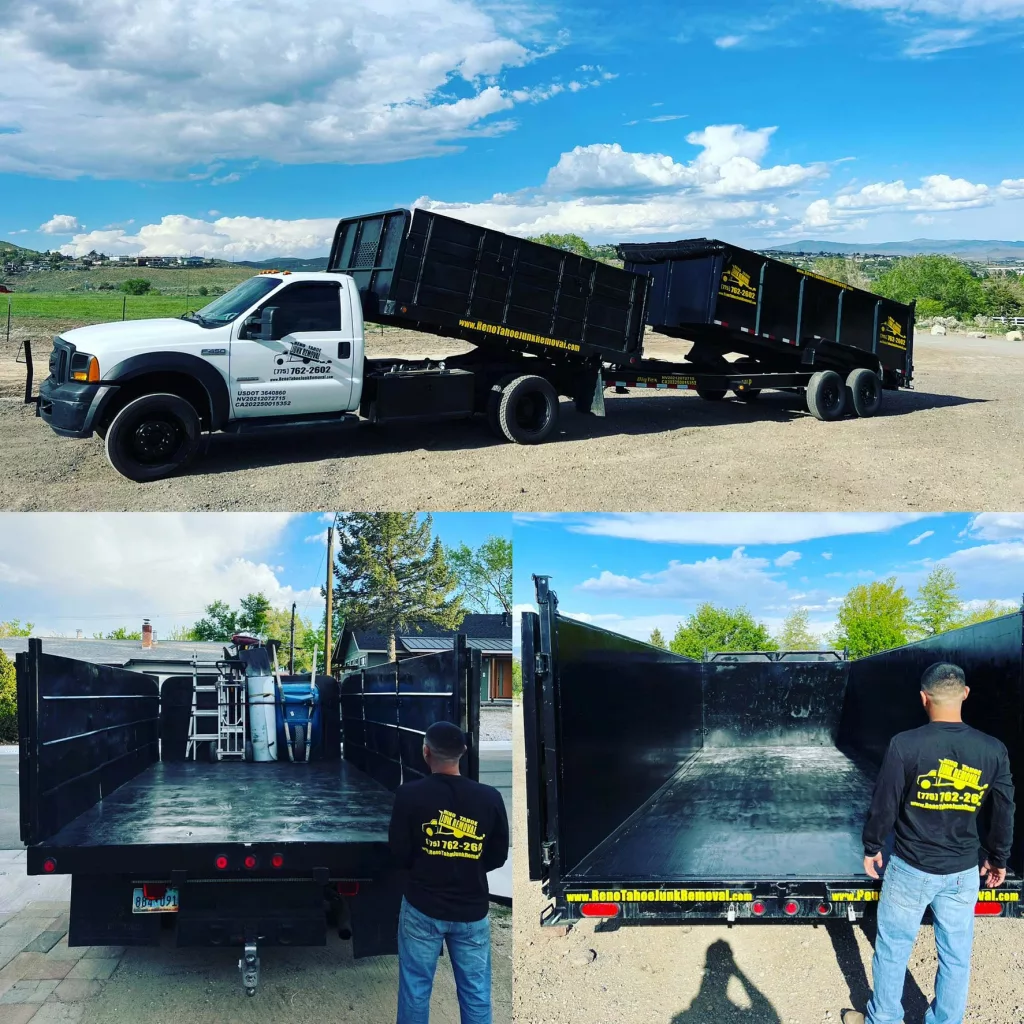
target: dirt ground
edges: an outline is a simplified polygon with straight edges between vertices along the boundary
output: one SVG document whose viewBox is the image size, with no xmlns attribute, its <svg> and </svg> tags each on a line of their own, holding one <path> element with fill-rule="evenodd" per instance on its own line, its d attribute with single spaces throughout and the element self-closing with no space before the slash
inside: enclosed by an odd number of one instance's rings
<svg viewBox="0 0 1024 1024">
<path fill-rule="evenodd" d="M 914 391 L 885 395 L 882 415 L 823 424 L 808 415 L 797 395 L 765 393 L 757 404 L 705 402 L 692 393 L 636 394 L 608 398 L 605 420 L 579 415 L 564 401 L 559 435 L 546 444 L 531 448 L 499 442 L 480 420 L 373 427 L 333 432 L 298 432 L 272 439 L 213 436 L 207 453 L 182 477 L 139 486 L 113 472 L 98 439 L 59 439 L 17 397 L 23 389 L 24 368 L 14 361 L 18 335 L 0 354 L 0 432 L 6 455 L 6 471 L 0 478 L 0 508 L 23 510 L 389 509 L 410 510 L 673 510 L 1000 510 L 1024 506 L 1024 476 L 1018 471 L 1024 452 L 1024 345 L 999 339 L 918 337 Z M 450 342 L 401 332 L 369 336 L 371 354 L 444 355 Z M 654 336 L 648 350 L 660 359 L 678 357 L 686 345 Z M 50 341 L 30 326 L 44 375 Z"/>
<path fill-rule="evenodd" d="M 514 864 L 514 960 L 513 1019 L 527 1024 L 838 1024 L 842 1007 L 864 1010 L 869 993 L 872 948 L 862 927 L 837 921 L 836 926 L 758 924 L 732 927 L 713 925 L 638 927 L 602 932 L 592 923 L 577 925 L 565 936 L 560 929 L 541 929 L 538 918 L 546 902 L 537 883 L 529 882 L 527 868 L 525 775 L 521 706 L 515 710 L 513 841 L 517 848 Z M 974 948 L 972 986 L 965 1024 L 1019 1024 L 1024 1018 L 1024 920 L 978 921 Z M 931 927 L 925 927 L 914 949 L 904 993 L 905 1024 L 920 1024 L 931 997 L 936 961 Z"/>
</svg>

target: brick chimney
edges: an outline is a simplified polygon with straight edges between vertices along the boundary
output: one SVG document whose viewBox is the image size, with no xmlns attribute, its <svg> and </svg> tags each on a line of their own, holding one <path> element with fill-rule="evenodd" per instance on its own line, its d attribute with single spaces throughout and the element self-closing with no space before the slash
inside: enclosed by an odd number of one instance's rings
<svg viewBox="0 0 1024 1024">
<path fill-rule="evenodd" d="M 151 648 L 153 645 L 153 631 L 149 619 L 144 619 L 142 627 L 142 648 Z"/>
</svg>

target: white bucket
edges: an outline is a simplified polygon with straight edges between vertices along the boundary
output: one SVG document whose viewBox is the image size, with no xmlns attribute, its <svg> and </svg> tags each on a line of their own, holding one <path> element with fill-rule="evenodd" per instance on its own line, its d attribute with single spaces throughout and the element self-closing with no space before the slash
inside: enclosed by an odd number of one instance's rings
<svg viewBox="0 0 1024 1024">
<path fill-rule="evenodd" d="M 257 762 L 277 761 L 276 700 L 275 681 L 273 675 L 248 675 L 247 680 L 247 691 L 249 712 L 250 737 L 253 753 L 253 760 Z"/>
</svg>

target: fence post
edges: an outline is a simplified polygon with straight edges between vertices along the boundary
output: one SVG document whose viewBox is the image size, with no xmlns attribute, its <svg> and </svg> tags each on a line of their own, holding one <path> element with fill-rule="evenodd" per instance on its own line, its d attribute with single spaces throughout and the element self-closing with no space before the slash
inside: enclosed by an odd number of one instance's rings
<svg viewBox="0 0 1024 1024">
<path fill-rule="evenodd" d="M 126 311 L 127 293 L 123 298 L 122 317 L 122 321 L 126 320 Z"/>
<path fill-rule="evenodd" d="M 12 300 L 9 294 L 8 301 L 6 333 L 6 342 L 9 343 L 10 336 L 11 316 L 11 306 Z"/>
</svg>

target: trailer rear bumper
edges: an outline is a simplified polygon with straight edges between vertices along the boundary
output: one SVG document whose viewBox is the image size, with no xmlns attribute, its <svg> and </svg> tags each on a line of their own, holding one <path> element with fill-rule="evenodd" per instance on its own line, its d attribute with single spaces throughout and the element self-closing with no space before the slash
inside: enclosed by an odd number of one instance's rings
<svg viewBox="0 0 1024 1024">
<path fill-rule="evenodd" d="M 540 919 L 543 926 L 563 926 L 588 920 L 606 921 L 610 924 L 638 925 L 660 923 L 794 921 L 806 923 L 827 920 L 857 920 L 875 914 L 880 894 L 880 883 L 860 882 L 762 882 L 746 885 L 715 883 L 684 883 L 678 886 L 630 885 L 567 890 L 557 894 Z M 1022 916 L 1021 880 L 1015 880 L 1005 888 L 980 890 L 975 916 L 1013 918 Z"/>
</svg>

